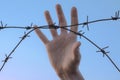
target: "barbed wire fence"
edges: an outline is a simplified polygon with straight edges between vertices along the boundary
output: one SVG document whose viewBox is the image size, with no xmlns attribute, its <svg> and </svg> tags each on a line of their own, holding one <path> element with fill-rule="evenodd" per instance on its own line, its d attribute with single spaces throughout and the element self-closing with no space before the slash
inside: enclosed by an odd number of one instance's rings
<svg viewBox="0 0 120 80">
<path fill-rule="evenodd" d="M 78 25 L 82 25 L 83 27 L 87 27 L 87 30 L 89 30 L 89 24 L 100 22 L 109 21 L 115 21 L 120 20 L 120 16 L 119 15 L 120 11 L 116 11 L 118 12 L 115 12 L 115 15 L 110 17 L 110 18 L 99 19 L 97 20 L 89 21 L 88 18 L 89 18 L 87 15 L 87 18 L 85 22 L 77 24 L 64 26 L 60 26 L 55 24 L 56 23 L 49 25 L 39 26 L 36 28 L 34 28 L 32 22 L 30 26 L 23 27 L 13 26 L 7 26 L 7 24 L 4 25 L 2 21 L 0 23 L 0 31 L 4 29 L 11 29 L 9 28 L 17 29 L 21 29 L 29 31 L 26 33 L 26 31 L 22 37 L 19 38 L 21 38 L 17 44 L 15 46 L 10 52 L 7 56 L 7 54 L 5 54 L 5 59 L 1 61 L 3 62 L 3 63 L 0 68 L 0 72 L 2 71 L 5 66 L 5 65 L 8 61 L 8 60 L 12 58 L 13 57 L 11 57 L 14 52 L 23 41 L 28 37 L 29 37 L 29 34 L 34 31 L 34 30 L 38 28 L 41 29 L 57 29 L 61 28 L 71 32 L 79 36 L 80 36 L 80 38 L 82 37 L 93 45 L 99 50 L 95 52 L 101 52 L 103 54 L 103 58 L 105 55 L 117 70 L 119 73 L 120 71 L 120 69 L 115 63 L 109 55 L 108 56 L 109 51 L 104 50 L 110 46 L 107 46 L 103 48 L 102 48 L 83 34 L 85 33 L 81 31 L 81 30 L 77 32 L 71 30 L 66 27 L 72 27 Z"/>
</svg>

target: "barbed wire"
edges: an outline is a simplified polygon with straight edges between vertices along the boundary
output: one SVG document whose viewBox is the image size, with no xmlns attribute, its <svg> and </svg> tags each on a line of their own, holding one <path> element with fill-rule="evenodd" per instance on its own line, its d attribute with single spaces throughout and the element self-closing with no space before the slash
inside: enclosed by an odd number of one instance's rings
<svg viewBox="0 0 120 80">
<path fill-rule="evenodd" d="M 73 32 L 75 34 L 80 36 L 81 37 L 82 37 L 88 41 L 92 44 L 97 48 L 100 50 L 95 52 L 99 52 L 103 53 L 103 57 L 106 56 L 114 66 L 120 73 L 120 70 L 115 63 L 107 53 L 108 53 L 110 52 L 106 52 L 105 49 L 109 47 L 109 46 L 102 48 L 101 48 L 94 42 L 84 35 L 83 34 L 83 33 L 73 31 L 69 29 L 62 27 L 62 29 L 64 29 L 68 31 Z"/>
<path fill-rule="evenodd" d="M 7 29 L 12 29 L 10 28 L 17 29 L 21 29 L 30 30 L 26 33 L 25 31 L 24 34 L 21 38 L 20 36 L 21 39 L 20 40 L 16 45 L 11 51 L 8 55 L 6 53 L 5 58 L 6 59 L 2 60 L 3 63 L 0 69 L 0 73 L 1 72 L 5 65 L 8 61 L 8 60 L 12 58 L 11 56 L 18 47 L 22 42 L 24 40 L 28 37 L 29 37 L 29 34 L 34 31 L 34 30 L 38 28 L 41 29 L 57 29 L 61 28 L 71 32 L 79 36 L 80 36 L 80 39 L 82 37 L 88 41 L 98 49 L 99 50 L 95 52 L 101 52 L 103 54 L 103 58 L 105 55 L 119 72 L 120 72 L 120 70 L 113 60 L 111 58 L 107 53 L 110 53 L 104 50 L 110 46 L 107 46 L 103 48 L 100 47 L 94 42 L 84 35 L 84 32 L 81 31 L 77 32 L 71 30 L 66 27 L 73 27 L 78 25 L 82 25 L 84 28 L 86 25 L 88 31 L 89 29 L 89 24 L 98 22 L 109 21 L 115 21 L 120 19 L 119 15 L 119 11 L 118 11 L 114 13 L 116 14 L 115 15 L 110 17 L 110 18 L 99 19 L 97 20 L 89 21 L 88 18 L 89 18 L 87 15 L 87 18 L 85 22 L 77 24 L 69 25 L 65 26 L 61 26 L 54 24 L 56 23 L 49 25 L 39 26 L 36 28 L 33 27 L 33 23 L 32 22 L 30 26 L 23 27 L 13 26 L 7 26 L 7 24 L 4 25 L 2 21 L 0 23 L 0 30 Z"/>
</svg>

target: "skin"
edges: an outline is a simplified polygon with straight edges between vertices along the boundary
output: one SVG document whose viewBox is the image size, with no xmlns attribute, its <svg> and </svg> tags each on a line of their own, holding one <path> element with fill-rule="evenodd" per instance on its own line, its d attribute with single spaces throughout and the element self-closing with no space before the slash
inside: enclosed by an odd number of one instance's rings
<svg viewBox="0 0 120 80">
<path fill-rule="evenodd" d="M 47 50 L 50 61 L 57 74 L 60 78 L 62 80 L 84 80 L 78 68 L 79 66 L 80 61 L 81 57 L 79 50 L 79 45 L 80 47 L 81 43 L 77 41 L 77 35 L 74 34 L 74 33 L 66 31 L 67 30 L 61 29 L 61 34 L 60 32 L 59 36 L 56 29 L 50 29 L 51 34 L 53 38 L 53 40 L 48 40 L 46 36 L 36 27 L 38 26 L 33 26 L 36 28 L 35 31 L 38 36 L 42 41 L 45 45 Z M 57 4 L 56 6 L 56 10 L 59 22 L 59 25 L 60 27 L 68 25 L 67 24 L 66 20 L 65 18 L 60 4 Z M 74 7 L 72 7 L 71 12 L 71 25 L 79 23 L 78 22 L 78 18 L 77 9 Z M 52 25 L 53 23 L 52 19 L 49 13 L 49 11 L 45 11 L 45 17 L 48 24 L 48 25 Z M 77 32 L 78 28 L 78 26 L 71 26 L 71 30 Z"/>
</svg>

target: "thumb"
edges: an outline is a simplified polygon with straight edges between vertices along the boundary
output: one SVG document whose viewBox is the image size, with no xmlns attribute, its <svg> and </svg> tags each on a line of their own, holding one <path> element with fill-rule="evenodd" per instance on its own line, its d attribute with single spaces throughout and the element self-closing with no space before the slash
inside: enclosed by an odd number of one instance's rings
<svg viewBox="0 0 120 80">
<path fill-rule="evenodd" d="M 81 44 L 80 42 L 75 42 L 72 47 L 73 51 L 73 53 L 76 53 L 78 51 Z"/>
<path fill-rule="evenodd" d="M 75 62 L 79 62 L 80 60 L 81 55 L 80 57 L 80 55 L 79 48 L 81 44 L 80 42 L 75 42 L 72 47 L 73 51 L 72 49 L 73 53 L 73 60 L 75 60 Z"/>
</svg>

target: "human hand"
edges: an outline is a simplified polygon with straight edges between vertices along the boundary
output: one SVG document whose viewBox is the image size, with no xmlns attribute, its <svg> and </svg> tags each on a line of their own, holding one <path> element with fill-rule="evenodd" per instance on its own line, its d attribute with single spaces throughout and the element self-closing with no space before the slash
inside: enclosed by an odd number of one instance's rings
<svg viewBox="0 0 120 80">
<path fill-rule="evenodd" d="M 72 78 L 70 79 L 70 76 L 73 74 L 79 74 L 79 70 L 78 69 L 81 57 L 79 50 L 79 47 L 81 43 L 76 40 L 77 39 L 77 35 L 75 35 L 75 34 L 71 32 L 67 32 L 65 29 L 61 28 L 61 32 L 59 36 L 56 29 L 50 29 L 53 39 L 52 41 L 49 41 L 46 37 L 39 29 L 35 29 L 35 31 L 39 37 L 43 42 L 45 45 L 48 52 L 48 54 L 50 61 L 56 72 L 61 79 L 69 80 L 82 80 L 82 78 L 80 79 L 72 79 Z M 57 3 L 56 8 L 57 14 L 59 22 L 59 25 L 60 27 L 68 25 L 67 24 L 67 23 L 64 16 L 61 6 L 58 4 Z M 77 10 L 74 6 L 71 10 L 71 25 L 76 24 L 78 24 L 78 19 Z M 51 24 L 52 26 L 53 22 L 49 13 L 49 11 L 45 11 L 45 16 L 47 21 L 50 26 Z M 71 26 L 71 30 L 77 32 L 78 28 L 78 26 Z M 37 28 L 37 26 L 34 27 Z M 69 79 L 68 78 L 69 76 Z"/>
</svg>

